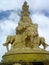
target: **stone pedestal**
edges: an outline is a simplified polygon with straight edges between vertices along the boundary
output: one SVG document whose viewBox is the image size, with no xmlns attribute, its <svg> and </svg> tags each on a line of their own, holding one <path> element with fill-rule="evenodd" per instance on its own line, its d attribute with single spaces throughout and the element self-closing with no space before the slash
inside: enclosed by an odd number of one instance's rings
<svg viewBox="0 0 49 65">
<path fill-rule="evenodd" d="M 17 53 L 16 50 L 10 51 L 6 53 L 3 57 L 3 58 L 2 62 L 5 63 L 3 62 L 9 63 L 7 62 L 12 63 L 16 64 L 14 63 L 20 63 L 21 64 L 26 63 L 26 65 L 32 65 L 39 64 L 36 62 L 40 62 L 46 65 L 49 63 L 49 52 L 45 51 L 44 51 L 41 49 L 22 49 L 20 50 L 21 49 L 17 50 Z"/>
</svg>

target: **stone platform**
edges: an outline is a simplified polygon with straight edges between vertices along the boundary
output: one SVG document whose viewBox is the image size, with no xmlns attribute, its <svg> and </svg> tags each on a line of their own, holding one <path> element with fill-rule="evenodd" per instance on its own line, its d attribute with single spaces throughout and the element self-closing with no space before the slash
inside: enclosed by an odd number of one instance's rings
<svg viewBox="0 0 49 65">
<path fill-rule="evenodd" d="M 27 48 L 25 49 L 17 49 L 7 52 L 3 57 L 2 63 L 3 62 L 7 62 L 5 63 L 11 62 L 9 63 L 13 62 L 11 63 L 16 62 L 21 62 L 19 61 L 28 62 L 45 62 L 49 61 L 49 52 L 42 49 L 31 49 Z"/>
</svg>

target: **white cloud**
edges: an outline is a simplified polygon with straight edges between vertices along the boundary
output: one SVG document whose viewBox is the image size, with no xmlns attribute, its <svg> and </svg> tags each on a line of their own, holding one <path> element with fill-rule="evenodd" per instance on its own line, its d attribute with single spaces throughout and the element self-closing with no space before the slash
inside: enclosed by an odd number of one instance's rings
<svg viewBox="0 0 49 65">
<path fill-rule="evenodd" d="M 20 18 L 20 16 L 18 16 L 18 13 L 20 12 L 11 12 L 10 17 L 9 15 L 9 20 L 11 20 L 18 23 L 18 22 Z"/>
<path fill-rule="evenodd" d="M 37 11 L 38 10 L 49 10 L 49 0 L 30 0 L 32 1 L 28 0 L 27 0 L 29 5 L 31 6 L 29 7 L 33 9 L 32 10 L 36 11 L 35 10 Z"/>
<path fill-rule="evenodd" d="M 7 10 L 16 9 L 21 7 L 24 1 L 25 0 L 0 0 L 0 10 Z"/>
<path fill-rule="evenodd" d="M 2 32 L 6 32 L 8 35 L 11 31 L 10 30 L 15 28 L 16 27 L 16 23 L 11 21 L 6 20 L 6 22 L 5 20 L 2 24 L 1 22 L 0 25 Z"/>
<path fill-rule="evenodd" d="M 0 0 L 0 10 L 9 10 L 14 9 L 21 8 L 25 0 Z M 38 11 L 43 10 L 49 10 L 49 0 L 33 0 L 29 1 L 31 0 L 26 0 L 28 3 L 31 9 L 35 11 L 40 10 Z"/>
</svg>

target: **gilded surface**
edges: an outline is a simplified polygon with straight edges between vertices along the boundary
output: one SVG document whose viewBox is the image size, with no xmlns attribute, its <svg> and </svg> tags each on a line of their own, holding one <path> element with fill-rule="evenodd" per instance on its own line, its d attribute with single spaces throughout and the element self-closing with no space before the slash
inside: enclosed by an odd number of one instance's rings
<svg viewBox="0 0 49 65">
<path fill-rule="evenodd" d="M 42 61 L 49 60 L 49 53 L 45 50 L 47 47 L 48 46 L 49 46 L 46 42 L 44 37 L 39 37 L 38 32 L 38 24 L 33 24 L 31 19 L 29 15 L 30 15 L 29 8 L 28 10 L 29 6 L 28 7 L 27 2 L 24 2 L 24 4 L 22 8 L 20 21 L 18 22 L 18 26 L 16 28 L 16 35 L 11 36 L 13 35 L 11 35 L 7 36 L 6 42 L 2 45 L 6 46 L 8 52 L 3 56 L 3 62 L 17 62 L 21 60 L 28 62 L 32 62 L 33 60 L 33 62 L 38 61 L 38 62 Z M 44 48 L 44 49 L 41 49 L 39 46 L 42 44 Z M 9 44 L 11 44 L 11 48 L 9 51 Z M 19 64 L 13 64 L 16 65 L 21 65 Z M 27 65 L 29 65 L 28 63 Z"/>
<path fill-rule="evenodd" d="M 46 43 L 44 38 L 43 37 L 39 37 L 38 32 L 38 25 L 37 24 L 33 24 L 31 18 L 29 17 L 30 11 L 29 13 L 28 7 L 29 7 L 26 2 L 25 2 L 22 8 L 21 17 L 17 27 L 16 28 L 16 35 L 10 36 L 11 35 L 8 36 L 5 44 L 3 45 L 6 46 L 8 51 L 9 51 L 8 46 L 9 44 L 13 45 L 11 47 L 11 49 L 20 48 L 20 49 L 24 47 L 34 48 L 35 47 L 36 48 L 37 47 L 38 49 L 41 44 L 42 44 L 44 48 L 45 49 L 48 45 Z"/>
</svg>

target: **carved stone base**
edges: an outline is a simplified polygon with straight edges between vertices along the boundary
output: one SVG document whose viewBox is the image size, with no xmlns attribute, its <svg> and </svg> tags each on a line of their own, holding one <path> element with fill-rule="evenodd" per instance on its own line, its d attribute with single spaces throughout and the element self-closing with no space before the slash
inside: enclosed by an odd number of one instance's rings
<svg viewBox="0 0 49 65">
<path fill-rule="evenodd" d="M 3 56 L 3 60 L 1 61 L 6 62 L 18 62 L 22 60 L 22 61 L 27 62 L 40 62 L 49 61 L 49 52 L 45 51 L 44 51 L 41 49 L 19 49 L 18 51 L 16 50 L 8 52 Z M 17 52 L 16 53 L 16 51 L 17 51 Z"/>
</svg>

